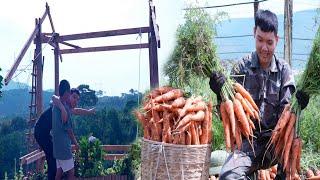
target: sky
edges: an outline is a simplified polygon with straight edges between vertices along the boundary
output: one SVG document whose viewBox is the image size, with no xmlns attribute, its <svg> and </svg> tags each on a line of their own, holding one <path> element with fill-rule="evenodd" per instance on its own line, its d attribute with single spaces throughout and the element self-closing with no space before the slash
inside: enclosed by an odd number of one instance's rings
<svg viewBox="0 0 320 180">
<path fill-rule="evenodd" d="M 35 18 L 41 17 L 45 10 L 45 3 L 48 2 L 55 29 L 61 35 L 129 28 L 141 27 L 149 25 L 148 8 L 148 0 L 92 0 L 88 1 L 78 0 L 31 0 L 25 1 L 15 0 L 1 1 L 0 12 L 0 67 L 2 68 L 1 75 L 5 77 L 34 28 L 35 23 Z M 89 84 L 91 89 L 104 91 L 105 95 L 119 95 L 128 91 L 132 88 L 136 90 L 143 91 L 149 88 L 149 76 L 148 49 L 134 50 L 112 51 L 103 52 L 85 53 L 63 55 L 63 61 L 60 65 L 60 79 L 68 79 L 73 88 L 81 84 Z M 168 58 L 175 44 L 175 32 L 179 24 L 183 23 L 184 9 L 188 3 L 194 3 L 197 1 L 187 0 L 154 0 L 161 42 L 161 47 L 158 51 L 160 85 L 165 84 L 166 80 L 162 73 L 162 66 Z M 137 35 L 132 35 L 91 39 L 79 41 L 70 41 L 70 43 L 84 47 L 143 43 L 147 43 L 147 34 L 143 34 L 141 38 Z M 44 66 L 43 89 L 53 89 L 54 85 L 54 60 L 52 46 L 44 44 L 42 47 L 45 58 Z M 26 53 L 15 75 L 13 80 L 31 84 L 31 74 L 32 68 L 31 61 L 33 57 L 34 45 L 32 45 Z M 253 13 L 253 6 L 252 4 L 225 8 L 207 9 L 213 15 L 218 11 L 224 11 L 228 13 L 230 18 L 252 17 Z M 293 8 L 294 12 L 320 7 L 320 0 L 293 0 L 294 3 Z M 261 9 L 269 9 L 278 14 L 283 14 L 284 4 L 284 0 L 270 0 L 259 4 Z M 210 0 L 204 1 L 198 0 L 199 5 L 217 5 L 228 4 L 238 2 L 246 2 L 249 0 Z M 52 33 L 48 18 L 43 22 L 42 32 Z M 68 47 L 60 45 L 61 49 Z"/>
</svg>

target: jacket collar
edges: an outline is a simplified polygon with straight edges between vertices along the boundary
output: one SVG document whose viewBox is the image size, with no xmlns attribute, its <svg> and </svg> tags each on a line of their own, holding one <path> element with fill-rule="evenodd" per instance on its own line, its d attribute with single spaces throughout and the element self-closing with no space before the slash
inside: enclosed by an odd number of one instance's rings
<svg viewBox="0 0 320 180">
<path fill-rule="evenodd" d="M 251 64 L 251 68 L 260 68 L 259 58 L 256 52 L 253 52 L 252 55 Z M 273 55 L 270 67 L 270 71 L 273 72 L 278 72 L 278 69 L 277 68 L 275 55 Z"/>
</svg>

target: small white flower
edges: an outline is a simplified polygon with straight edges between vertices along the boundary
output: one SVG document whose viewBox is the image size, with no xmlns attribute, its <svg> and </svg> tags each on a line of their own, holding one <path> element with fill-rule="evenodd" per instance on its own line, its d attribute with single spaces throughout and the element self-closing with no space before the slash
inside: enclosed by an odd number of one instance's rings
<svg viewBox="0 0 320 180">
<path fill-rule="evenodd" d="M 90 144 L 92 142 L 95 142 L 97 138 L 91 135 L 88 140 L 89 140 Z"/>
</svg>

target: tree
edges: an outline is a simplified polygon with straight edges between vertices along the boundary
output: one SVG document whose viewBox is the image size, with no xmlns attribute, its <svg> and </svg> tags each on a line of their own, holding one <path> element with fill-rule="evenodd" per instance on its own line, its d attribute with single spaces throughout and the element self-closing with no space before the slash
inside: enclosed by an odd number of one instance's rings
<svg viewBox="0 0 320 180">
<path fill-rule="evenodd" d="M 98 98 L 96 94 L 96 91 L 89 88 L 89 85 L 79 85 L 78 90 L 79 88 L 80 93 L 80 97 L 79 106 L 82 107 L 94 106 L 98 102 Z"/>
</svg>

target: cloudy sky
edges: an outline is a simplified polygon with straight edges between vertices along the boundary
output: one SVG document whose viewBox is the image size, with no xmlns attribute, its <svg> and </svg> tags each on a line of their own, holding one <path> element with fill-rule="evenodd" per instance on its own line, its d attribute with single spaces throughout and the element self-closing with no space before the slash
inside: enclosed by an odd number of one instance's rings
<svg viewBox="0 0 320 180">
<path fill-rule="evenodd" d="M 118 29 L 139 27 L 148 25 L 148 0 L 93 0 L 89 1 L 77 0 L 30 0 L 26 1 L 14 0 L 1 2 L 0 11 L 0 66 L 3 70 L 0 72 L 4 77 L 13 64 L 21 49 L 33 30 L 35 18 L 41 17 L 45 10 L 45 2 L 48 2 L 56 31 L 61 35 Z M 92 89 L 98 90 L 102 90 L 108 95 L 118 95 L 123 92 L 128 92 L 131 88 L 143 91 L 149 88 L 148 55 L 148 49 L 136 50 L 114 51 L 63 55 L 63 61 L 60 67 L 60 79 L 68 79 L 73 87 L 82 84 L 89 84 Z M 160 28 L 161 47 L 158 52 L 160 75 L 160 84 L 166 83 L 161 72 L 162 66 L 172 51 L 175 41 L 175 31 L 178 25 L 183 23 L 183 15 L 186 4 L 195 1 L 169 0 L 154 0 L 157 16 L 157 23 Z M 129 44 L 147 42 L 147 34 L 143 34 L 141 39 L 136 35 L 102 38 L 69 42 L 84 47 Z M 54 76 L 53 53 L 51 45 L 43 45 L 43 55 L 45 56 L 44 71 L 44 89 L 52 89 L 54 86 Z M 14 80 L 31 84 L 31 78 L 30 73 L 33 66 L 29 66 L 33 56 L 34 46 L 32 45 L 27 52 L 18 69 L 14 76 Z M 252 17 L 253 13 L 253 5 L 246 5 L 224 8 L 210 9 L 209 12 L 213 14 L 217 11 L 224 11 L 228 13 L 230 18 Z M 294 0 L 294 11 L 300 11 L 320 7 L 320 0 Z M 270 0 L 259 4 L 261 9 L 269 9 L 279 14 L 283 14 L 283 0 Z M 246 2 L 249 0 L 207 0 L 206 2 L 198 0 L 199 5 L 219 5 L 240 2 Z M 48 17 L 43 24 L 43 32 L 51 32 Z"/>
</svg>

